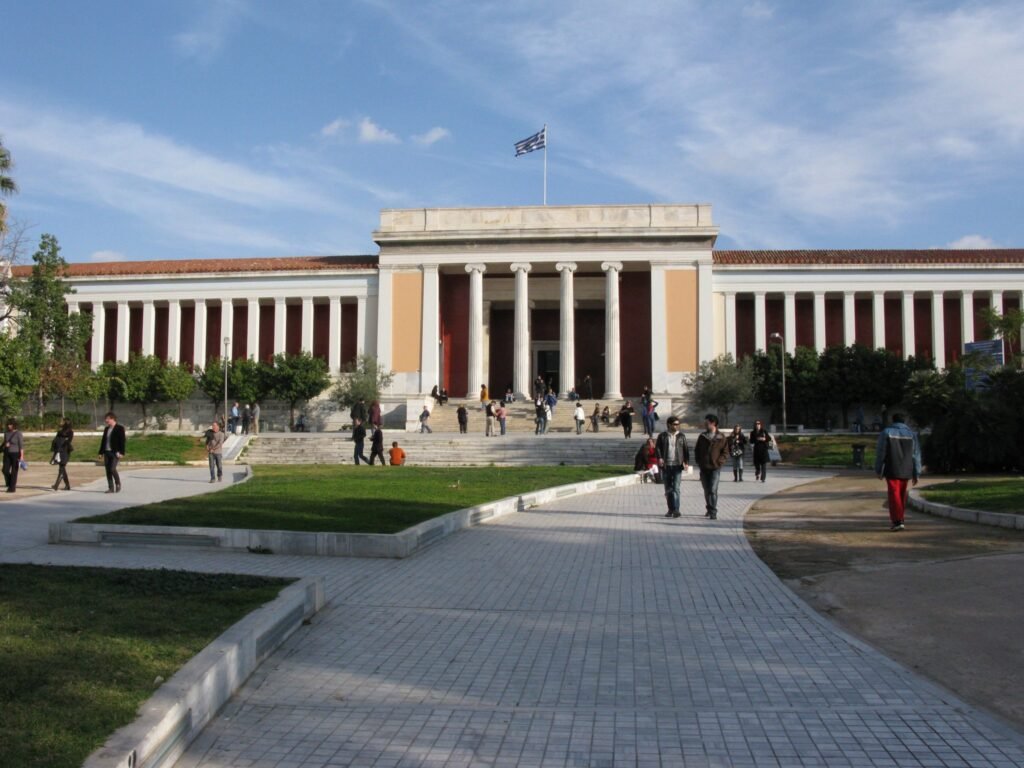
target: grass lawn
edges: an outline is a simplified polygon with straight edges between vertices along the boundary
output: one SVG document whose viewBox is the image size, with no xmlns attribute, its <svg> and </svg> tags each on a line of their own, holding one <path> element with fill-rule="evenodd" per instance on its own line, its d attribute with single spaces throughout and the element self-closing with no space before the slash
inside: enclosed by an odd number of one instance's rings
<svg viewBox="0 0 1024 768">
<path fill-rule="evenodd" d="M 80 522 L 243 528 L 294 531 L 396 533 L 418 523 L 443 514 L 507 496 L 580 481 L 625 474 L 624 468 L 607 466 L 581 467 L 557 466 L 549 467 L 469 468 L 390 467 L 342 465 L 258 466 L 252 480 L 214 494 L 173 500 L 121 510 L 95 517 L 81 518 Z"/>
<path fill-rule="evenodd" d="M 205 449 L 199 436 L 177 435 L 155 433 L 143 435 L 128 435 L 126 461 L 170 461 L 181 464 L 191 461 L 207 459 Z M 76 435 L 73 445 L 75 450 L 71 454 L 71 462 L 91 462 L 96 460 L 100 437 L 93 435 Z M 53 437 L 25 437 L 25 458 L 30 463 L 47 463 L 51 457 L 50 447 Z"/>
<path fill-rule="evenodd" d="M 801 436 L 797 435 L 775 436 L 784 462 L 798 466 L 814 467 L 827 466 L 852 466 L 852 444 L 865 444 L 865 468 L 872 468 L 875 460 L 875 447 L 878 437 L 878 433 L 868 433 L 861 435 L 834 435 L 830 434 Z"/>
<path fill-rule="evenodd" d="M 244 576 L 196 574 L 174 571 L 133 571 L 109 569 L 0 565 L 0 728 L 0 766 L 77 767 L 118 728 L 134 720 L 139 706 L 155 691 L 155 677 L 167 678 L 222 632 L 257 607 L 273 599 L 288 581 Z"/>
<path fill-rule="evenodd" d="M 992 479 L 990 480 L 974 480 L 932 485 L 921 490 L 922 497 L 933 502 L 958 507 L 986 511 L 1024 513 L 1024 482 L 1020 479 Z"/>
</svg>

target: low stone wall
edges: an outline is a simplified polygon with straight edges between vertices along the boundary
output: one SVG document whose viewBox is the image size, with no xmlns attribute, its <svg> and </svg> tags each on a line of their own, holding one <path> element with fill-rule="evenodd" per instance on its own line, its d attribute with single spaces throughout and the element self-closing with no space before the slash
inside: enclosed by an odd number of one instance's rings
<svg viewBox="0 0 1024 768">
<path fill-rule="evenodd" d="M 909 501 L 911 508 L 932 515 L 983 525 L 1019 530 L 1024 530 L 1024 515 L 967 509 L 941 504 L 924 499 L 918 490 L 912 490 L 909 495 Z"/>
<path fill-rule="evenodd" d="M 194 527 L 150 526 L 67 522 L 49 524 L 49 544 L 82 544 L 116 546 L 179 546 L 290 555 L 348 557 L 404 558 L 420 549 L 457 531 L 493 519 L 558 499 L 638 483 L 638 474 L 620 476 L 566 485 L 510 497 L 449 513 L 426 521 L 396 534 L 375 534 L 283 531 Z"/>
<path fill-rule="evenodd" d="M 264 660 L 272 653 L 305 621 L 321 609 L 325 602 L 324 578 L 303 580 L 284 589 L 276 599 L 235 624 L 186 664 L 141 707 L 139 716 L 133 723 L 116 731 L 105 744 L 85 761 L 82 768 L 156 768 L 173 765 L 189 745 Z"/>
</svg>

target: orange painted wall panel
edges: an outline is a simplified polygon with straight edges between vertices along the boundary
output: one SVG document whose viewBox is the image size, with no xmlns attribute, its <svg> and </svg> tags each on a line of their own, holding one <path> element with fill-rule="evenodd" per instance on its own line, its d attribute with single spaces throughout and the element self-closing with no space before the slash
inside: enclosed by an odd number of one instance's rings
<svg viewBox="0 0 1024 768">
<path fill-rule="evenodd" d="M 696 371 L 698 366 L 698 272 L 693 270 L 669 270 L 665 272 L 667 365 L 668 371 Z"/>
<path fill-rule="evenodd" d="M 422 295 L 423 291 L 422 272 L 400 272 L 393 275 L 392 299 L 392 370 L 397 373 L 407 373 L 419 371 L 421 367 Z"/>
</svg>

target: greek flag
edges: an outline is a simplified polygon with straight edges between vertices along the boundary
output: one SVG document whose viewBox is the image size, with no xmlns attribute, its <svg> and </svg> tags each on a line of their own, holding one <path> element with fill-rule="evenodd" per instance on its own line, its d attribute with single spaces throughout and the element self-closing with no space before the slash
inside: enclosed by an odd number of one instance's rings
<svg viewBox="0 0 1024 768">
<path fill-rule="evenodd" d="M 546 125 L 542 130 L 531 136 L 515 144 L 515 155 L 516 157 L 538 150 L 546 148 Z"/>
</svg>

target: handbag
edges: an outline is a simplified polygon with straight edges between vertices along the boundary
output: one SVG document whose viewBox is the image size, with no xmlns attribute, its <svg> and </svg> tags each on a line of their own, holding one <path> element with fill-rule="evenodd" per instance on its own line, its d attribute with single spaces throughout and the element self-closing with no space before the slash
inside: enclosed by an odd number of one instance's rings
<svg viewBox="0 0 1024 768">
<path fill-rule="evenodd" d="M 55 465 L 59 464 L 59 459 L 60 455 L 59 452 L 54 452 L 49 462 L 51 465 Z"/>
</svg>

